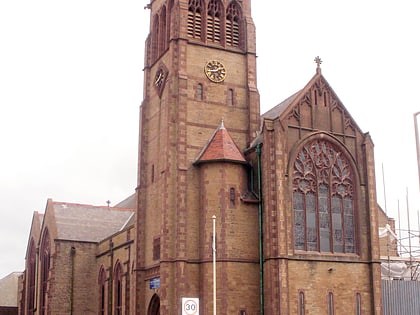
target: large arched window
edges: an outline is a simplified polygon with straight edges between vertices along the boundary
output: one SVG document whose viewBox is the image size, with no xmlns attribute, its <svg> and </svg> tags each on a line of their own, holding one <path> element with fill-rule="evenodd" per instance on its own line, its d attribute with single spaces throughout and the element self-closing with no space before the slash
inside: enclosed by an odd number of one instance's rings
<svg viewBox="0 0 420 315">
<path fill-rule="evenodd" d="M 347 158 L 337 146 L 328 141 L 317 139 L 304 145 L 297 154 L 293 167 L 293 201 L 294 223 L 294 249 L 299 250 L 338 253 L 355 253 L 356 249 L 355 234 L 355 221 L 354 172 Z"/>
<path fill-rule="evenodd" d="M 241 11 L 239 5 L 234 1 L 228 5 L 226 12 L 226 43 L 228 46 L 239 47 L 240 43 L 240 23 Z"/>
<path fill-rule="evenodd" d="M 98 277 L 99 300 L 99 314 L 101 315 L 105 315 L 106 313 L 106 301 L 107 303 L 106 294 L 106 274 L 105 267 L 101 266 Z"/>
<path fill-rule="evenodd" d="M 123 313 L 123 295 L 122 274 L 122 267 L 120 263 L 121 262 L 117 262 L 115 266 L 114 273 L 114 296 L 115 314 L 118 315 L 122 315 Z"/>
<path fill-rule="evenodd" d="M 31 315 L 32 314 L 34 314 L 35 299 L 36 277 L 36 247 L 35 242 L 33 238 L 31 238 L 28 254 L 27 261 L 27 278 L 28 294 L 27 313 Z"/>
<path fill-rule="evenodd" d="M 41 266 L 40 281 L 41 279 L 40 298 L 40 314 L 47 314 L 48 304 L 47 306 L 48 283 L 50 267 L 50 236 L 48 230 L 46 229 L 43 235 L 40 254 Z"/>
<path fill-rule="evenodd" d="M 220 43 L 221 41 L 222 18 L 222 5 L 220 1 L 221 0 L 211 0 L 208 5 L 207 14 L 207 40 L 211 42 Z"/>
<path fill-rule="evenodd" d="M 202 15 L 203 9 L 201 0 L 189 0 L 188 7 L 188 32 L 187 32 L 189 37 L 194 38 L 201 39 L 202 35 Z"/>
</svg>

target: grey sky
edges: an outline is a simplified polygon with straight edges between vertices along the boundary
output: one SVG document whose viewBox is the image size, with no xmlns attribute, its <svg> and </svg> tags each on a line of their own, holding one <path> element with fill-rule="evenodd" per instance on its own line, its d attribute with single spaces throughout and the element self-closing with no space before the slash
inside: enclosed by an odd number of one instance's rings
<svg viewBox="0 0 420 315">
<path fill-rule="evenodd" d="M 0 4 L 0 195 L 0 278 L 14 271 L 23 270 L 26 246 L 33 211 L 44 212 L 47 199 L 101 205 L 109 199 L 114 204 L 134 192 L 137 168 L 138 108 L 142 100 L 143 58 L 144 42 L 148 32 L 149 11 L 142 9 L 149 1 L 131 0 L 118 1 L 80 0 L 70 1 L 0 1 Z M 253 15 L 257 27 L 258 81 L 263 113 L 303 87 L 315 73 L 314 57 L 319 55 L 323 61 L 322 73 L 363 131 L 370 133 L 374 141 L 377 170 L 378 200 L 383 207 L 382 162 L 385 170 L 388 212 L 396 218 L 397 199 L 405 210 L 405 193 L 408 186 L 413 217 L 419 208 L 419 192 L 415 151 L 413 113 L 420 110 L 418 98 L 420 65 L 418 35 L 420 27 L 419 6 L 416 1 L 326 1 L 253 1 Z"/>
</svg>

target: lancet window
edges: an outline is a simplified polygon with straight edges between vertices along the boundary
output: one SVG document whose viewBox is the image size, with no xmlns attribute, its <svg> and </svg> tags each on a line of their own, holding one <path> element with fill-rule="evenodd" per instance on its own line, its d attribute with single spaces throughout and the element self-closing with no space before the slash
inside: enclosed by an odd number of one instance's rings
<svg viewBox="0 0 420 315">
<path fill-rule="evenodd" d="M 293 202 L 294 224 L 294 246 L 295 250 L 337 253 L 355 253 L 356 249 L 355 234 L 355 214 L 354 173 L 349 161 L 337 147 L 328 141 L 318 139 L 310 142 L 303 146 L 298 153 L 293 166 Z"/>
<path fill-rule="evenodd" d="M 122 274 L 122 267 L 120 263 L 121 262 L 117 262 L 114 273 L 114 282 L 115 298 L 114 303 L 115 301 L 115 314 L 118 315 L 122 315 L 123 311 L 123 295 Z"/>
<path fill-rule="evenodd" d="M 152 62 L 153 62 L 158 58 L 159 52 L 159 16 L 157 15 L 156 14 L 153 20 L 153 24 L 152 45 Z"/>
<path fill-rule="evenodd" d="M 165 4 L 160 8 L 159 12 L 153 16 L 152 20 L 152 24 L 151 55 L 151 63 L 155 62 L 169 47 L 170 36 L 171 14 L 171 10 L 173 6 L 173 0 L 170 0 L 168 8 Z"/>
<path fill-rule="evenodd" d="M 202 13 L 203 11 L 202 4 L 201 0 L 189 0 L 188 9 L 188 37 L 200 39 L 202 34 L 201 32 L 202 28 Z"/>
<path fill-rule="evenodd" d="M 222 6 L 219 0 L 211 0 L 208 5 L 207 16 L 207 40 L 211 42 L 221 43 L 221 32 L 222 24 L 221 26 L 222 16 Z"/>
<path fill-rule="evenodd" d="M 106 272 L 104 267 L 102 266 L 99 272 L 98 280 L 99 290 L 99 314 L 101 315 L 105 315 L 106 313 Z"/>
<path fill-rule="evenodd" d="M 240 43 L 240 9 L 236 2 L 232 2 L 228 7 L 226 13 L 226 44 L 229 46 L 238 47 Z"/>
<path fill-rule="evenodd" d="M 160 13 L 159 32 L 159 45 L 158 54 L 159 56 L 166 50 L 167 46 L 167 38 L 166 40 L 167 32 L 167 21 L 166 6 L 163 6 Z"/>
</svg>

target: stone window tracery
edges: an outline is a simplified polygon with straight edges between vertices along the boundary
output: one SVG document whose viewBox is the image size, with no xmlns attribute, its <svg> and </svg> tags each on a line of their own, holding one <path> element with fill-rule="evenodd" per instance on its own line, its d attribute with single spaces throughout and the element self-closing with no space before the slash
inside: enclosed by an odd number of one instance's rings
<svg viewBox="0 0 420 315">
<path fill-rule="evenodd" d="M 241 15 L 239 6 L 235 3 L 237 2 L 233 2 L 227 7 L 226 14 L 226 43 L 228 46 L 239 47 L 240 43 L 240 15 Z"/>
<path fill-rule="evenodd" d="M 203 10 L 201 0 L 189 0 L 188 7 L 188 27 L 187 32 L 188 36 L 192 38 L 201 39 L 202 19 L 202 14 Z"/>
<path fill-rule="evenodd" d="M 211 42 L 220 43 L 221 41 L 222 16 L 222 6 L 219 0 L 211 0 L 208 5 L 207 14 L 207 40 Z"/>
<path fill-rule="evenodd" d="M 355 229 L 354 214 L 355 210 L 353 170 L 348 160 L 338 148 L 328 141 L 317 139 L 306 144 L 299 152 L 293 165 L 293 201 L 294 223 L 294 249 L 299 250 L 338 253 L 355 253 Z"/>
</svg>

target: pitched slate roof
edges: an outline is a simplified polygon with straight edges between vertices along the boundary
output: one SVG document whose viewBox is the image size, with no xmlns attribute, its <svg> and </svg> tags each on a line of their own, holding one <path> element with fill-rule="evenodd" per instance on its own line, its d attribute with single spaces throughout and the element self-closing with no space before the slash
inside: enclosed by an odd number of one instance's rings
<svg viewBox="0 0 420 315">
<path fill-rule="evenodd" d="M 63 240 L 67 240 L 91 242 L 98 242 L 115 233 L 125 228 L 130 220 L 134 215 L 134 209 L 102 206 L 96 206 L 79 204 L 60 202 L 53 202 L 53 206 L 55 221 L 57 229 L 57 238 Z"/>
<path fill-rule="evenodd" d="M 130 208 L 134 209 L 136 206 L 136 195 L 135 193 L 129 196 L 125 199 L 121 201 L 117 204 L 116 203 L 115 207 L 120 208 Z"/>
<path fill-rule="evenodd" d="M 223 123 L 217 128 L 207 144 L 200 153 L 196 159 L 195 164 L 206 162 L 226 161 L 238 163 L 247 163 L 244 157 L 225 128 Z"/>
<path fill-rule="evenodd" d="M 286 99 L 282 102 L 266 112 L 262 116 L 262 118 L 273 119 L 274 119 L 280 116 L 284 111 L 288 109 L 289 105 L 295 100 L 302 90 L 300 90 Z"/>
</svg>

